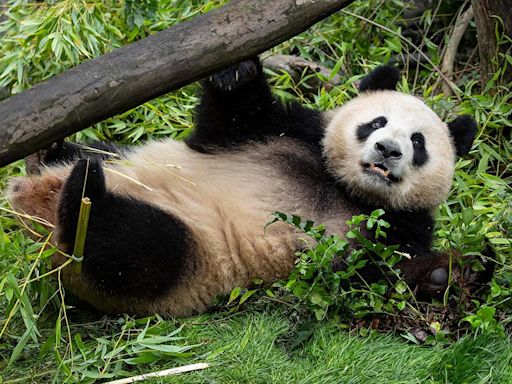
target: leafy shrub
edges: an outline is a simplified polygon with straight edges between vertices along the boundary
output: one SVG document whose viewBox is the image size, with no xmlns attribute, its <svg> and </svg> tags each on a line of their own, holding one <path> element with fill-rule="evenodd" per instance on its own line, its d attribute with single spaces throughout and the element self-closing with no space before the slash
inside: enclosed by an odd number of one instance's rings
<svg viewBox="0 0 512 384">
<path fill-rule="evenodd" d="M 347 233 L 345 239 L 336 234 L 327 235 L 322 225 L 314 226 L 313 222 L 279 212 L 274 213 L 275 218 L 272 222 L 279 220 L 293 225 L 315 241 L 315 245 L 297 253 L 296 267 L 287 281 L 277 284 L 298 299 L 299 305 L 304 305 L 313 313 L 317 320 L 323 320 L 330 310 L 346 319 L 353 316 L 359 318 L 371 313 L 388 312 L 392 314 L 405 308 L 406 285 L 399 277 L 395 284 L 384 278 L 388 271 L 398 277 L 398 273 L 393 268 L 401 259 L 401 255 L 395 252 L 398 246 L 386 246 L 379 242 L 373 243 L 360 232 L 363 225 L 369 230 L 374 230 L 376 239 L 386 236 L 384 230 L 390 225 L 380 217 L 384 214 L 384 210 L 375 210 L 369 215 L 358 215 L 347 221 L 351 229 Z M 369 264 L 373 264 L 383 272 L 383 278 L 377 282 L 367 283 L 360 271 Z M 390 287 L 394 289 L 393 298 L 388 299 L 384 297 Z"/>
<path fill-rule="evenodd" d="M 445 302 L 419 302 L 412 290 L 401 277 L 396 264 L 409 255 L 399 252 L 397 245 L 386 246 L 378 240 L 386 237 L 385 229 L 390 226 L 382 217 L 385 211 L 378 209 L 367 215 L 357 215 L 348 220 L 349 231 L 342 237 L 337 234 L 327 234 L 323 225 L 316 226 L 314 222 L 276 211 L 268 225 L 280 221 L 290 224 L 306 235 L 304 249 L 296 253 L 296 265 L 288 279 L 274 283 L 272 289 L 257 287 L 250 289 L 234 288 L 227 304 L 234 311 L 250 298 L 266 299 L 279 297 L 278 302 L 285 303 L 292 308 L 291 314 L 302 324 L 312 327 L 311 317 L 318 321 L 335 318 L 339 323 L 359 328 L 369 326 L 376 329 L 399 331 L 412 342 L 445 343 L 452 338 L 458 338 L 465 332 L 483 333 L 496 332 L 503 333 L 504 323 L 497 322 L 510 310 L 510 282 L 492 280 L 490 292 L 485 289 L 472 297 L 453 281 L 445 294 Z M 469 209 L 462 216 L 466 224 L 460 223 L 465 234 L 455 233 L 451 244 L 466 255 L 481 255 L 483 236 L 480 232 L 481 224 L 471 224 L 472 213 Z M 365 268 L 381 271 L 378 281 L 368 282 L 365 278 Z M 369 240 L 362 232 L 363 228 L 374 233 L 375 241 Z M 474 271 L 484 269 L 476 259 L 470 262 Z M 305 330 L 299 327 L 301 333 Z"/>
</svg>

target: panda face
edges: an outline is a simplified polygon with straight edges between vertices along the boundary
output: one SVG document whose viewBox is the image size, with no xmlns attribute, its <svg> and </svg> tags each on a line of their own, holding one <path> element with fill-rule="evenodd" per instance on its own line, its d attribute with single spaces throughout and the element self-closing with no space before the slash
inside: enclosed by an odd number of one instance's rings
<svg viewBox="0 0 512 384">
<path fill-rule="evenodd" d="M 328 170 L 355 195 L 373 204 L 399 209 L 433 208 L 446 199 L 451 185 L 454 169 L 455 152 L 448 128 L 431 109 L 416 97 L 393 91 L 380 91 L 364 94 L 349 102 L 333 113 L 323 141 L 323 151 Z"/>
</svg>

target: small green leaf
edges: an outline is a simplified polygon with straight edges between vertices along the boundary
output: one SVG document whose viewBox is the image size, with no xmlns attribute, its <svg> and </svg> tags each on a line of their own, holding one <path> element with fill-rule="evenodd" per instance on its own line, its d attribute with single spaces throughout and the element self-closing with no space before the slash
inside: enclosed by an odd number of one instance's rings
<svg viewBox="0 0 512 384">
<path fill-rule="evenodd" d="M 241 287 L 235 287 L 231 292 L 229 297 L 228 304 L 230 304 L 240 296 L 242 289 Z"/>
<path fill-rule="evenodd" d="M 258 290 L 247 290 L 241 297 L 239 303 L 242 304 L 252 296 Z"/>
</svg>

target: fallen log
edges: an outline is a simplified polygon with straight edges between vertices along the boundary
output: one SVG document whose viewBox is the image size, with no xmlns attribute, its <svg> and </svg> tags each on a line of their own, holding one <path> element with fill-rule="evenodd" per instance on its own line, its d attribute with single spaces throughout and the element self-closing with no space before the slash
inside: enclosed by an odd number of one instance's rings
<svg viewBox="0 0 512 384">
<path fill-rule="evenodd" d="M 302 32 L 312 25 L 352 2 L 352 0 L 234 0 L 223 7 L 200 16 L 81 64 L 0 103 L 0 167 L 44 148 L 69 135 L 212 73 L 224 67 L 260 53 Z"/>
</svg>

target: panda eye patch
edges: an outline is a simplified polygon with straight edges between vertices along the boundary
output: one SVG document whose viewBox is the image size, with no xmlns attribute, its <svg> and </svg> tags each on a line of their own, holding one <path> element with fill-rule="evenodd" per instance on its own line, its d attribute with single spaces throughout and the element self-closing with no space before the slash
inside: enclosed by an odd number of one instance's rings
<svg viewBox="0 0 512 384">
<path fill-rule="evenodd" d="M 426 163 L 428 159 L 428 154 L 425 145 L 425 138 L 422 133 L 416 132 L 411 136 L 411 140 L 413 145 L 414 152 L 413 157 L 413 164 L 416 166 L 420 166 Z"/>
<path fill-rule="evenodd" d="M 387 123 L 387 119 L 383 116 L 381 116 L 376 118 L 369 122 L 359 125 L 357 129 L 357 139 L 362 142 L 363 141 L 367 139 L 375 130 L 385 127 Z"/>
</svg>

